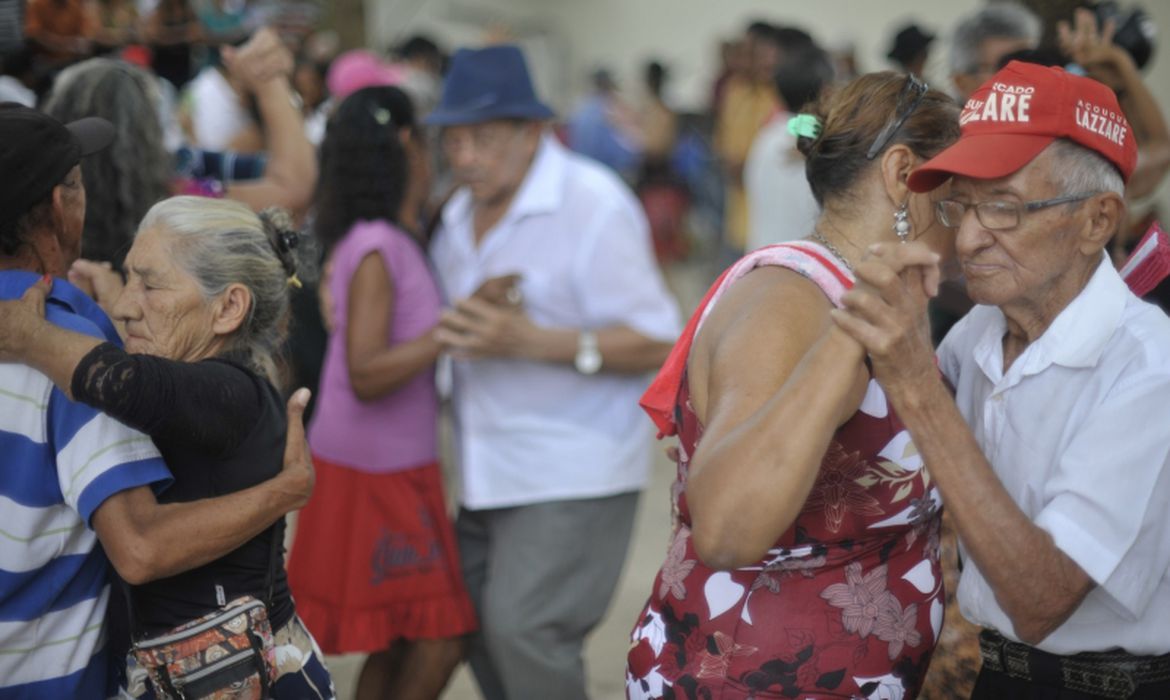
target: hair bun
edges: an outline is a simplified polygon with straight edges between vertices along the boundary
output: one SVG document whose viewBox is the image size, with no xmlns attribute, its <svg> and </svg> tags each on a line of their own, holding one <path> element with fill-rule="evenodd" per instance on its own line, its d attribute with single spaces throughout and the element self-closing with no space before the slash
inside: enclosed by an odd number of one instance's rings
<svg viewBox="0 0 1170 700">
<path fill-rule="evenodd" d="M 291 216 L 287 210 L 277 207 L 269 207 L 258 213 L 269 241 L 288 275 L 293 277 L 297 271 L 297 264 L 295 252 L 300 243 L 301 233 L 296 229 Z"/>
</svg>

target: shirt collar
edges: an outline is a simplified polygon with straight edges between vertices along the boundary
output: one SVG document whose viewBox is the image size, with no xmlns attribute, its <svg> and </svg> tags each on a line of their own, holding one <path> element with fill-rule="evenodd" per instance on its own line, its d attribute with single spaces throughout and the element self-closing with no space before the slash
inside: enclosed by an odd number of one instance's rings
<svg viewBox="0 0 1170 700">
<path fill-rule="evenodd" d="M 542 137 L 532 162 L 508 210 L 497 227 L 518 220 L 530 215 L 552 213 L 560 208 L 563 198 L 565 173 L 568 157 L 567 150 L 546 132 Z M 443 210 L 442 217 L 444 227 L 451 228 L 469 221 L 474 209 L 469 189 L 460 187 Z"/>
<path fill-rule="evenodd" d="M 1085 288 L 1058 315 L 1041 336 L 1026 349 L 1013 367 L 1019 366 L 1019 377 L 1035 374 L 1054 364 L 1072 368 L 1083 368 L 1095 366 L 1112 336 L 1120 325 L 1130 291 L 1105 254 Z M 989 379 L 998 382 L 1002 376 L 1003 337 L 1006 330 L 1006 320 L 1001 311 L 997 310 L 975 346 L 975 359 Z"/>
<path fill-rule="evenodd" d="M 1108 258 L 1104 253 L 1097 269 L 1084 289 L 1057 317 L 1038 341 L 1041 345 L 1043 355 L 1047 356 L 1051 363 L 1073 368 L 1095 366 L 1110 339 L 1120 325 L 1129 294 L 1129 290 Z"/>
</svg>

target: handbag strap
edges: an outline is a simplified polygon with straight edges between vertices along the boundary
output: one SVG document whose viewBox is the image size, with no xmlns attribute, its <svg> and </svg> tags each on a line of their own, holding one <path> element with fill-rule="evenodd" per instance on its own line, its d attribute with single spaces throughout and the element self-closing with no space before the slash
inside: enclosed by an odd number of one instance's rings
<svg viewBox="0 0 1170 700">
<path fill-rule="evenodd" d="M 266 597 L 264 601 L 266 606 L 271 614 L 273 606 L 276 571 L 278 563 L 278 553 L 284 533 L 284 529 L 278 526 L 286 523 L 285 516 L 281 516 L 280 520 L 270 528 L 271 532 L 271 543 L 267 574 L 266 579 Z"/>
</svg>

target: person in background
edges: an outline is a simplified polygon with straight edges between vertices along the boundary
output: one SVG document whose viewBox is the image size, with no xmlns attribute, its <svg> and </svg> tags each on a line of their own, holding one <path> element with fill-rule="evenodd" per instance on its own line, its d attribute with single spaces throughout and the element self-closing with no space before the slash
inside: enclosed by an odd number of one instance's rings
<svg viewBox="0 0 1170 700">
<path fill-rule="evenodd" d="M 914 167 L 946 148 L 958 135 L 957 108 L 944 92 L 929 89 L 914 77 L 885 72 L 866 75 L 822 97 L 797 118 L 798 146 L 807 158 L 807 180 L 823 212 L 814 225 L 796 221 L 806 239 L 750 252 L 713 285 L 641 402 L 663 435 L 678 435 L 678 479 L 671 489 L 674 527 L 670 548 L 632 630 L 626 677 L 628 698 L 869 697 L 914 698 L 919 688 L 942 624 L 942 585 L 937 551 L 941 500 L 906 431 L 869 372 L 861 345 L 833 325 L 832 317 L 870 246 L 880 241 L 915 240 L 944 259 L 952 254 L 950 233 L 933 220 L 931 196 L 911 194 L 905 180 Z"/>
<path fill-rule="evenodd" d="M 89 57 L 94 51 L 94 39 L 100 29 L 98 19 L 90 0 L 29 0 L 26 6 L 24 31 L 27 38 L 32 44 L 38 61 L 52 71 L 71 63 Z"/>
<path fill-rule="evenodd" d="M 750 60 L 748 71 L 740 78 L 734 77 L 729 81 L 720 106 L 714 132 L 714 146 L 722 162 L 725 178 L 724 227 L 724 241 L 729 252 L 742 252 L 745 245 L 748 225 L 747 201 L 743 183 L 743 168 L 752 143 L 757 133 L 781 106 L 772 81 L 775 70 L 782 57 L 776 26 L 757 21 L 750 24 L 744 36 Z"/>
<path fill-rule="evenodd" d="M 111 59 L 93 59 L 63 72 L 44 104 L 49 113 L 62 119 L 86 115 L 100 116 L 112 122 L 119 132 L 111 148 L 95 156 L 84 169 L 89 195 L 83 257 L 119 267 L 137 222 L 153 204 L 170 194 L 203 194 L 230 198 L 243 202 L 256 211 L 275 205 L 301 215 L 308 207 L 316 177 L 315 153 L 305 136 L 300 114 L 292 104 L 288 76 L 292 68 L 292 57 L 272 30 L 264 29 L 239 49 L 226 50 L 227 63 L 239 82 L 256 96 L 269 140 L 267 160 L 262 176 L 233 181 L 230 166 L 217 177 L 179 177 L 176 160 L 164 147 L 163 126 L 157 117 L 159 96 L 154 78 L 143 70 Z"/>
<path fill-rule="evenodd" d="M 443 70 L 446 60 L 443 51 L 435 41 L 425 35 L 414 35 L 402 42 L 393 52 L 398 60 L 398 65 L 404 69 L 406 74 L 401 86 L 410 96 L 416 108 L 417 117 L 421 120 L 432 110 L 437 103 L 440 95 Z"/>
<path fill-rule="evenodd" d="M 788 129 L 789 118 L 817 100 L 821 92 L 833 82 L 833 67 L 831 57 L 818 46 L 810 45 L 786 55 L 775 73 L 774 84 L 786 107 L 775 115 L 760 132 L 753 143 L 745 166 L 744 177 L 749 213 L 748 251 L 767 245 L 801 237 L 819 216 L 820 210 L 810 188 L 805 172 L 805 158 L 796 147 L 796 137 Z"/>
<path fill-rule="evenodd" d="M 677 311 L 654 260 L 646 221 L 632 193 L 610 170 L 561 146 L 546 129 L 553 112 L 536 98 L 522 52 L 514 44 L 455 52 L 440 103 L 426 121 L 441 128 L 442 150 L 460 187 L 443 208 L 431 248 L 442 289 L 454 305 L 442 314 L 435 338 L 453 358 L 452 398 L 462 487 L 456 528 L 466 584 L 479 613 L 481 632 L 473 637 L 469 659 L 481 691 L 488 700 L 542 698 L 585 699 L 586 681 L 581 655 L 585 637 L 599 621 L 613 593 L 628 545 L 638 496 L 651 465 L 650 427 L 637 421 L 636 398 L 645 386 L 644 374 L 661 363 L 677 330 Z"/>
<path fill-rule="evenodd" d="M 685 184 L 675 170 L 673 161 L 678 135 L 678 117 L 667 103 L 663 94 L 668 75 L 666 67 L 658 61 L 650 61 L 645 68 L 644 77 L 646 96 L 638 117 L 638 129 L 641 146 L 641 163 L 637 180 L 636 191 L 646 213 L 659 262 L 678 260 L 686 256 L 688 244 L 686 237 L 685 220 L 690 204 L 690 197 Z"/>
<path fill-rule="evenodd" d="M 1040 39 L 1041 27 L 1039 19 L 1025 7 L 1013 1 L 1008 1 L 989 5 L 964 18 L 956 26 L 951 37 L 950 68 L 957 99 L 960 105 L 965 103 L 969 95 L 998 70 L 1003 56 L 1019 50 L 1036 48 Z"/>
<path fill-rule="evenodd" d="M 617 85 L 611 73 L 607 69 L 601 68 L 590 74 L 591 92 L 569 117 L 567 125 L 566 142 L 571 149 L 609 167 L 616 173 L 630 181 L 634 178 L 642 146 L 636 130 L 636 121 L 619 94 Z"/>
<path fill-rule="evenodd" d="M 886 57 L 895 64 L 900 71 L 922 76 L 929 56 L 930 45 L 934 42 L 935 36 L 924 31 L 916 24 L 909 24 L 901 29 L 894 35 L 891 46 Z"/>
<path fill-rule="evenodd" d="M 736 39 L 721 41 L 719 47 L 719 57 L 720 69 L 711 86 L 710 99 L 708 110 L 713 123 L 718 123 L 720 107 L 723 103 L 727 88 L 735 79 L 746 75 L 750 70 L 750 58 L 746 43 L 741 37 Z"/>
<path fill-rule="evenodd" d="M 1157 190 L 1170 170 L 1170 131 L 1163 111 L 1147 86 L 1131 54 L 1111 40 L 1116 27 L 1111 23 L 1100 27 L 1092 10 L 1081 8 L 1074 13 L 1072 20 L 1058 23 L 1058 34 L 1061 50 L 1068 60 L 1082 67 L 1090 77 L 1110 87 L 1116 95 L 1127 120 L 1133 129 L 1138 148 L 1138 161 L 1126 186 L 1126 198 L 1131 206 L 1139 206 Z M 1127 224 L 1110 244 L 1116 262 L 1123 260 L 1129 246 L 1136 244 L 1145 227 L 1135 232 Z"/>
<path fill-rule="evenodd" d="M 171 83 L 176 90 L 182 90 L 192 78 L 193 70 L 191 54 L 192 45 L 203 39 L 202 26 L 190 4 L 190 0 L 159 0 L 153 9 L 142 17 L 142 39 L 152 50 L 152 68 L 157 75 Z"/>
<path fill-rule="evenodd" d="M 464 587 L 437 457 L 438 403 L 433 370 L 441 347 L 435 336 L 442 301 L 426 257 L 419 214 L 429 186 L 413 165 L 428 159 L 408 96 L 396 87 L 367 87 L 347 96 L 331 118 L 321 150 L 321 178 L 315 198 L 314 231 L 329 257 L 331 268 L 327 286 L 332 328 L 321 379 L 318 408 L 308 431 L 318 476 L 317 492 L 300 516 L 290 564 L 290 583 L 306 622 L 329 654 L 366 653 L 356 690 L 357 700 L 436 700 L 463 655 L 462 636 L 476 629 L 474 610 Z"/>
</svg>

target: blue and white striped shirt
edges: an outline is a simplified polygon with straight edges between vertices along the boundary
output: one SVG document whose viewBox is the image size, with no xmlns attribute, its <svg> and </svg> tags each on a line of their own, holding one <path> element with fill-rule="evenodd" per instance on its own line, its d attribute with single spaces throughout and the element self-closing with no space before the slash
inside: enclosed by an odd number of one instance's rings
<svg viewBox="0 0 1170 700">
<path fill-rule="evenodd" d="M 93 512 L 109 497 L 126 489 L 169 481 L 169 474 L 150 438 L 83 404 L 72 402 L 42 374 L 20 364 L 0 364 L 0 700 L 15 698 L 106 698 L 110 693 L 107 684 L 109 660 L 104 650 L 109 563 L 91 527 Z M 119 343 L 115 329 L 100 308 L 76 288 L 57 279 L 46 308 L 47 319 L 63 327 Z M 18 298 L 38 277 L 28 272 L 0 271 L 0 299 Z"/>
</svg>

